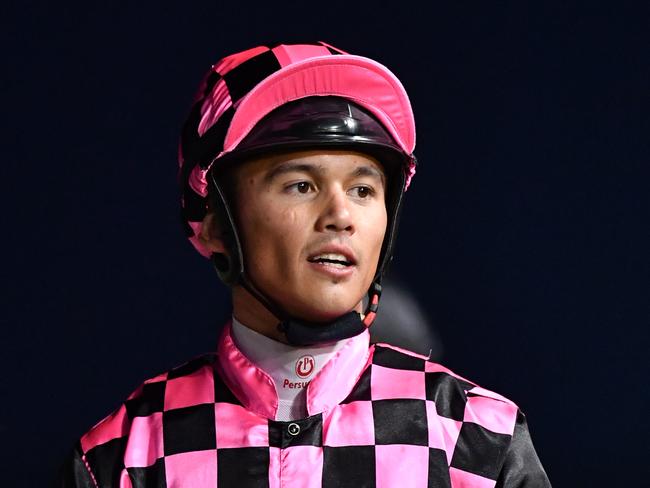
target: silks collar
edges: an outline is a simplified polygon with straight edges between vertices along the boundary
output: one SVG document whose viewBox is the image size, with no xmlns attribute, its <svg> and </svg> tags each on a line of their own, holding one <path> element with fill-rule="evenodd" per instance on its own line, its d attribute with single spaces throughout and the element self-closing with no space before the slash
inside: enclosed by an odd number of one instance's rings
<svg viewBox="0 0 650 488">
<path fill-rule="evenodd" d="M 216 366 L 221 377 L 229 388 L 246 409 L 268 419 L 275 419 L 278 408 L 278 395 L 275 388 L 275 383 L 269 375 L 249 360 L 236 346 L 231 335 L 231 322 L 229 321 L 224 328 L 218 343 L 217 352 L 218 356 Z M 311 416 L 329 410 L 343 401 L 351 391 L 369 361 L 369 332 L 365 328 L 361 333 L 346 340 L 346 342 L 312 379 L 307 388 L 306 399 L 307 415 Z"/>
</svg>

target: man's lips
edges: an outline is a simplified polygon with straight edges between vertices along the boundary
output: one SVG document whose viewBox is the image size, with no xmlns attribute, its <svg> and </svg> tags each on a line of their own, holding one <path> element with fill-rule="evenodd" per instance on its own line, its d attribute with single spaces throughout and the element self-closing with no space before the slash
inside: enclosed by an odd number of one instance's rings
<svg viewBox="0 0 650 488">
<path fill-rule="evenodd" d="M 332 265 L 348 267 L 357 265 L 357 260 L 355 254 L 349 247 L 341 245 L 330 244 L 320 248 L 314 252 L 310 253 L 307 259 L 309 262 L 327 265 Z"/>
</svg>

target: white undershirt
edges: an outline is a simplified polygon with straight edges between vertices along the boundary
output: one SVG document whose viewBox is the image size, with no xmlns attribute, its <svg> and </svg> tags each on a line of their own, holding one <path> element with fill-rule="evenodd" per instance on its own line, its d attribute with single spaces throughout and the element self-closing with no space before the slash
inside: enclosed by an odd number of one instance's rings
<svg viewBox="0 0 650 488">
<path fill-rule="evenodd" d="M 239 350 L 253 363 L 268 374 L 274 381 L 279 401 L 279 405 L 275 420 L 285 421 L 303 418 L 307 416 L 306 405 L 306 387 L 314 376 L 339 349 L 345 344 L 345 340 L 319 346 L 297 347 L 288 345 L 267 337 L 247 327 L 241 323 L 233 315 L 232 326 L 232 337 Z"/>
</svg>

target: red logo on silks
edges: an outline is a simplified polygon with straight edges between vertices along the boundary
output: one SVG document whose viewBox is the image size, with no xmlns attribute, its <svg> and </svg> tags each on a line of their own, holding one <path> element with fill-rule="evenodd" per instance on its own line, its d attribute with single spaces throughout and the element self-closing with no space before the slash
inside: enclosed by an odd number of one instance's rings
<svg viewBox="0 0 650 488">
<path fill-rule="evenodd" d="M 304 355 L 296 361 L 295 371 L 297 376 L 301 378 L 305 378 L 309 377 L 312 373 L 314 369 L 315 363 L 313 356 L 309 355 Z"/>
</svg>

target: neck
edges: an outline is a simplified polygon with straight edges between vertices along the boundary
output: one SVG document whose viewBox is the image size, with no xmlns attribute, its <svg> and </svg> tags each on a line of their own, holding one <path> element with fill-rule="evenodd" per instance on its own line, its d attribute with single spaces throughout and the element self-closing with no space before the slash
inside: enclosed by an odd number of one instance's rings
<svg viewBox="0 0 650 488">
<path fill-rule="evenodd" d="M 287 344 L 288 342 L 285 334 L 278 329 L 278 326 L 281 321 L 264 306 L 242 286 L 234 286 L 232 290 L 233 314 L 236 319 L 247 327 L 256 332 L 274 340 Z M 353 310 L 362 313 L 363 311 L 363 301 L 359 301 Z"/>
<path fill-rule="evenodd" d="M 241 286 L 237 286 L 232 289 L 233 314 L 236 319 L 247 327 L 265 336 L 280 342 L 287 343 L 285 334 L 277 329 L 280 320 L 276 317 L 244 288 Z"/>
</svg>

